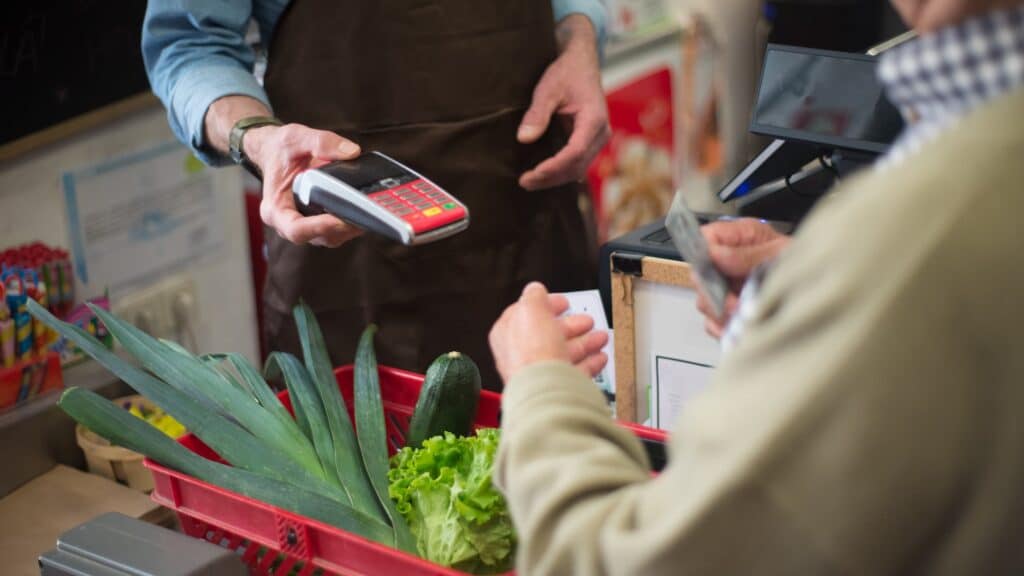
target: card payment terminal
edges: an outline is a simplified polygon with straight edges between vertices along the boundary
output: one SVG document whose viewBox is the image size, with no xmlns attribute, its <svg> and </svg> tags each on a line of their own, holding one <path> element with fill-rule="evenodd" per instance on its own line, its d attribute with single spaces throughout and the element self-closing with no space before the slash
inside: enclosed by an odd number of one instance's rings
<svg viewBox="0 0 1024 576">
<path fill-rule="evenodd" d="M 469 224 L 469 212 L 466 206 L 423 176 L 382 153 L 374 151 L 352 160 L 334 162 L 302 172 L 293 181 L 293 191 L 301 208 L 321 209 L 347 222 L 407 245 L 419 245 L 446 238 L 466 229 Z"/>
</svg>

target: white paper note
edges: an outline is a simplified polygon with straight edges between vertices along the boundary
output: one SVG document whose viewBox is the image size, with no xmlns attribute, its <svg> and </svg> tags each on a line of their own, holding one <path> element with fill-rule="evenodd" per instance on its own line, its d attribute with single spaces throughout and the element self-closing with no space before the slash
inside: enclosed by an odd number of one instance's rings
<svg viewBox="0 0 1024 576">
<path fill-rule="evenodd" d="M 613 331 L 610 331 L 598 289 L 561 293 L 569 300 L 569 308 L 564 315 L 576 315 L 583 314 L 591 316 L 594 320 L 594 330 L 609 332 L 609 341 L 602 350 L 608 357 L 608 363 L 595 380 L 600 389 L 610 395 L 614 395 L 615 391 L 614 336 Z"/>
</svg>

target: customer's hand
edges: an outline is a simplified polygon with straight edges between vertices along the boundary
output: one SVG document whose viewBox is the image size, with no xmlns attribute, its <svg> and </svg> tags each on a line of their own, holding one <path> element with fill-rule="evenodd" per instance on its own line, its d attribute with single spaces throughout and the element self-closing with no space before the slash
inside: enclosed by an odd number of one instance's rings
<svg viewBox="0 0 1024 576">
<path fill-rule="evenodd" d="M 329 214 L 303 216 L 296 208 L 292 190 L 293 178 L 304 170 L 336 160 L 351 159 L 360 155 L 360 146 L 332 132 L 314 129 L 298 124 L 289 124 L 284 126 L 267 126 L 251 129 L 245 134 L 243 142 L 247 156 L 260 167 L 263 177 L 263 196 L 260 207 L 261 219 L 281 236 L 292 243 L 336 247 L 361 234 L 360 229 Z"/>
<path fill-rule="evenodd" d="M 790 243 L 790 238 L 778 232 L 768 224 L 756 219 L 746 218 L 735 220 L 711 222 L 700 229 L 707 241 L 712 262 L 730 283 L 730 290 L 726 300 L 724 313 L 721 317 L 717 316 L 707 298 L 698 290 L 697 309 L 705 316 L 705 329 L 713 337 L 720 338 L 738 303 L 738 293 L 754 268 L 763 263 L 774 259 Z"/>
<path fill-rule="evenodd" d="M 529 190 L 548 188 L 583 179 L 590 163 L 605 144 L 610 134 L 607 109 L 601 82 L 595 30 L 586 15 L 572 14 L 558 24 L 560 55 L 547 69 L 535 88 L 531 105 L 525 114 L 517 134 L 518 141 L 525 144 L 537 141 L 547 130 L 554 115 L 571 127 L 572 132 L 566 145 L 558 152 L 521 176 L 519 184 Z"/>
<path fill-rule="evenodd" d="M 606 332 L 592 332 L 594 319 L 585 315 L 558 317 L 568 309 L 568 301 L 562 296 L 550 295 L 542 284 L 534 282 L 526 286 L 519 301 L 507 308 L 491 330 L 489 340 L 499 374 L 506 384 L 522 369 L 532 364 L 549 360 L 560 360 L 572 363 L 591 376 L 595 376 L 606 364 L 607 356 L 600 351 L 609 340 Z"/>
</svg>

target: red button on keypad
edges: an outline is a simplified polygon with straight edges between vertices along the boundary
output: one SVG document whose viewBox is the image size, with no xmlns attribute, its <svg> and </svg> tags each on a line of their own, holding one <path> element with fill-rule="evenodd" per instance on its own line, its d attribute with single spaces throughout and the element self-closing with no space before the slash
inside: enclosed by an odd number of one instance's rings
<svg viewBox="0 0 1024 576">
<path fill-rule="evenodd" d="M 369 197 L 376 203 L 410 224 L 416 233 L 421 233 L 450 224 L 465 217 L 465 210 L 448 195 L 421 179 L 398 187 L 370 194 Z"/>
</svg>

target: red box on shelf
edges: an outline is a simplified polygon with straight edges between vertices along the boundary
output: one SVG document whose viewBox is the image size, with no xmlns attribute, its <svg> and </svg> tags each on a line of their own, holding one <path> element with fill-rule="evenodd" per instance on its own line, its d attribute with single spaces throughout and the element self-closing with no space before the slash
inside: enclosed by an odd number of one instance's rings
<svg viewBox="0 0 1024 576">
<path fill-rule="evenodd" d="M 253 573 L 278 575 L 323 573 L 354 575 L 377 574 L 401 574 L 405 576 L 462 576 L 463 572 L 447 568 L 332 526 L 281 509 L 198 480 L 147 459 L 145 464 L 153 474 L 155 487 L 151 495 L 154 501 L 177 512 L 186 533 L 238 552 Z M 425 376 L 407 371 L 381 366 L 379 370 L 389 448 L 392 452 L 404 445 L 404 437 Z M 501 398 L 496 392 L 482 391 L 475 423 L 477 427 L 498 427 Z M 346 366 L 336 370 L 335 374 L 351 415 L 353 403 L 353 367 Z M 179 440 L 185 447 L 209 459 L 220 460 L 218 456 L 191 433 Z M 665 432 L 632 425 L 623 425 L 643 439 L 663 443 L 667 439 Z M 278 395 L 287 408 L 292 408 L 286 391 Z"/>
<path fill-rule="evenodd" d="M 63 388 L 63 380 L 59 354 L 51 351 L 42 356 L 35 357 L 15 364 L 8 368 L 0 368 L 0 410 L 14 406 L 49 391 Z"/>
</svg>

